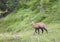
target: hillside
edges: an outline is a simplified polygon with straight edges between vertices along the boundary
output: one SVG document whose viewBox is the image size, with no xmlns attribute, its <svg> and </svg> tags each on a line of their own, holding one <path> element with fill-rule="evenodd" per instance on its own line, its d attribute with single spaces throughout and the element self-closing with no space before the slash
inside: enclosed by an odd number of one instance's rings
<svg viewBox="0 0 60 42">
<path fill-rule="evenodd" d="M 0 37 L 0 42 L 60 42 L 60 32 L 59 34 L 60 30 L 60 7 L 59 9 L 60 5 L 59 6 L 60 2 L 59 0 L 57 2 L 56 0 L 52 1 L 51 2 L 47 0 L 48 1 L 44 1 L 43 6 L 44 4 L 44 11 L 46 11 L 42 14 L 40 13 L 39 4 L 38 2 L 40 2 L 40 0 L 37 1 L 35 0 L 28 1 L 26 4 L 26 2 L 21 0 L 19 4 L 21 6 L 18 6 L 16 10 L 5 17 L 0 19 L 0 35 L 1 39 Z M 39 35 L 37 34 L 33 35 L 34 33 L 34 29 L 32 25 L 31 25 L 29 21 L 31 19 L 33 19 L 34 22 L 44 22 L 46 25 L 47 30 L 48 28 L 48 35 L 45 31 L 42 35 L 41 31 Z M 36 5 L 37 3 L 37 7 Z M 24 3 L 21 3 L 22 2 Z"/>
</svg>

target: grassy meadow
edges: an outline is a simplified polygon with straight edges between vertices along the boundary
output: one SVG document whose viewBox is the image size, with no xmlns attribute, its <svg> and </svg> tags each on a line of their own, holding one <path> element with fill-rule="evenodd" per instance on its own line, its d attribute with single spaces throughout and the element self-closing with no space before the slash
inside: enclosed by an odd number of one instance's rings
<svg viewBox="0 0 60 42">
<path fill-rule="evenodd" d="M 32 11 L 31 8 L 33 7 L 34 3 L 36 0 L 34 1 L 34 0 L 31 0 L 31 1 L 26 3 L 30 7 L 26 9 L 25 8 L 19 8 L 20 6 L 18 7 L 19 9 L 18 9 L 17 10 L 9 14 L 9 15 L 6 16 L 6 17 L 0 19 L 0 42 L 60 42 L 60 1 L 58 0 L 58 1 L 55 1 L 56 2 L 52 1 L 52 4 L 50 5 L 48 3 L 50 2 L 47 0 L 47 1 L 43 1 L 46 2 L 46 6 L 44 7 L 45 8 L 45 13 L 42 14 L 40 14 L 40 12 L 36 9 Z M 46 27 L 48 31 L 48 33 L 45 32 L 42 34 L 40 30 L 40 34 L 37 34 L 37 33 L 34 35 L 34 29 L 33 26 L 30 24 L 29 19 L 33 19 L 34 22 L 40 22 L 41 21 L 41 22 L 44 22 L 46 24 Z M 43 17 L 46 17 L 43 19 Z M 36 18 L 34 18 L 36 16 Z M 39 15 L 36 15 L 39 14 Z M 54 3 L 53 2 L 54 2 Z M 21 4 L 21 3 L 20 4 Z M 22 4 L 23 5 L 23 4 Z M 47 5 L 48 4 L 48 5 Z M 24 6 L 23 6 L 24 7 Z M 33 18 L 34 18 L 34 19 Z"/>
</svg>

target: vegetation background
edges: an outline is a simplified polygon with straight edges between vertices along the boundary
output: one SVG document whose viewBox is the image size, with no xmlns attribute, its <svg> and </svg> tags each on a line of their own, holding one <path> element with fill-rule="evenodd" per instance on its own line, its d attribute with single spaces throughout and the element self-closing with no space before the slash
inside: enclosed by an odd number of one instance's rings
<svg viewBox="0 0 60 42">
<path fill-rule="evenodd" d="M 0 42 L 60 42 L 60 0 L 0 0 Z M 29 23 L 29 19 L 33 19 L 34 22 L 44 22 L 46 25 L 47 30 L 48 28 L 48 35 L 45 31 L 42 35 L 41 30 L 39 35 L 37 34 L 33 35 L 34 31 L 34 30 L 33 26 Z M 43 6 L 42 7 L 42 8 L 39 7 Z"/>
</svg>

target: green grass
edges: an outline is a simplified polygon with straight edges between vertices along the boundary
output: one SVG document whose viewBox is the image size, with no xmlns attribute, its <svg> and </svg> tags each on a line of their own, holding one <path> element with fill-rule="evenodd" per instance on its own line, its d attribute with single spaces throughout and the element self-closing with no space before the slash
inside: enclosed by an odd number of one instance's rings
<svg viewBox="0 0 60 42">
<path fill-rule="evenodd" d="M 60 1 L 56 3 L 54 3 L 54 5 L 52 7 L 51 11 L 49 7 L 44 11 L 50 11 L 43 14 L 38 13 L 37 10 L 32 11 L 31 8 L 33 7 L 28 8 L 30 9 L 25 9 L 21 8 L 15 11 L 8 15 L 4 18 L 0 19 L 0 42 L 60 42 L 60 7 L 59 9 L 60 5 Z M 48 33 L 44 32 L 42 35 L 41 30 L 39 35 L 37 34 L 34 35 L 34 29 L 32 25 L 30 24 L 29 20 L 30 18 L 34 20 L 32 21 L 36 22 L 40 22 L 41 21 L 45 23 L 46 25 L 47 30 L 48 28 Z M 33 2 L 36 2 L 34 1 L 31 2 L 27 5 L 32 6 L 33 6 Z M 33 18 L 38 14 L 41 14 L 39 15 L 34 19 Z M 43 17 L 46 17 L 44 20 Z M 42 21 L 42 19 L 43 19 L 43 20 Z"/>
<path fill-rule="evenodd" d="M 34 29 L 30 23 L 29 22 L 29 18 L 31 18 L 31 19 L 35 17 L 33 16 L 35 16 L 40 13 L 36 13 L 36 11 L 31 11 L 30 9 L 26 9 L 22 10 L 21 9 L 17 11 L 12 13 L 6 17 L 2 19 L 0 19 L 0 42 L 60 42 L 60 17 L 59 19 L 60 14 L 55 13 L 57 14 L 43 14 L 38 16 L 34 19 L 32 20 L 36 22 L 37 22 L 41 21 L 41 20 L 43 17 L 47 17 L 43 20 L 42 21 L 43 22 L 47 23 L 46 24 L 46 28 L 48 29 L 48 35 L 45 31 L 42 35 L 41 30 L 39 35 L 37 34 L 34 35 Z"/>
<path fill-rule="evenodd" d="M 48 30 L 48 35 L 45 31 L 42 35 L 41 30 L 39 35 L 37 34 L 34 35 L 34 29 L 30 23 L 29 22 L 29 18 L 34 18 L 34 16 L 37 16 L 35 15 L 40 14 L 35 12 L 36 11 L 32 11 L 29 9 L 25 9 L 23 10 L 16 11 L 16 13 L 14 12 L 9 15 L 6 17 L 0 20 L 0 42 L 60 42 L 60 24 L 59 20 L 60 22 L 59 18 L 60 14 L 43 14 L 39 16 L 38 16 L 32 21 L 39 22 L 40 21 L 42 17 L 47 17 L 41 22 L 45 22 L 46 23 L 46 27 Z"/>
</svg>

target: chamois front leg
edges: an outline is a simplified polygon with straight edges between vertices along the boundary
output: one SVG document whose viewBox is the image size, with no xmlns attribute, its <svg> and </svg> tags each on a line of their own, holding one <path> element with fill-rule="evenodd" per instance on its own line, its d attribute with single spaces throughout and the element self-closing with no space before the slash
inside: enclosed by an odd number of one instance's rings
<svg viewBox="0 0 60 42">
<path fill-rule="evenodd" d="M 34 34 L 37 33 L 37 29 L 35 28 L 34 30 Z"/>
<path fill-rule="evenodd" d="M 35 33 L 37 33 L 37 29 L 35 27 Z"/>
</svg>

